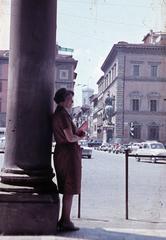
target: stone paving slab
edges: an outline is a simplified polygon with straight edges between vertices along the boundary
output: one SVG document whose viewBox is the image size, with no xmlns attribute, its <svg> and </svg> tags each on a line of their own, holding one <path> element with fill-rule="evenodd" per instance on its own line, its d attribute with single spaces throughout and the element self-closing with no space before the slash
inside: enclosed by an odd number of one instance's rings
<svg viewBox="0 0 166 240">
<path fill-rule="evenodd" d="M 119 220 L 115 221 L 99 221 L 84 219 L 79 220 L 74 220 L 75 224 L 80 227 L 80 230 L 75 232 L 69 232 L 59 233 L 55 236 L 0 236 L 0 240 L 58 240 L 56 239 L 63 240 L 77 240 L 75 239 L 83 240 L 87 239 L 88 240 L 162 240 L 166 239 L 166 223 L 151 223 L 132 221 Z"/>
</svg>

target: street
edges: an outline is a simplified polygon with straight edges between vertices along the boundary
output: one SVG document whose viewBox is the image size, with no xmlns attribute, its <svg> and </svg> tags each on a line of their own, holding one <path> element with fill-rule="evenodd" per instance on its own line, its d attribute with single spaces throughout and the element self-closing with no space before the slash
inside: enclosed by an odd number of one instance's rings
<svg viewBox="0 0 166 240">
<path fill-rule="evenodd" d="M 82 159 L 82 169 L 83 177 L 82 175 L 81 213 L 81 217 L 85 218 L 103 220 L 109 220 L 113 218 L 125 218 L 125 158 L 123 154 L 114 154 L 93 150 L 93 155 L 92 159 Z M 166 172 L 166 164 L 162 164 L 160 163 L 154 164 L 147 162 L 138 162 L 133 158 L 129 158 L 129 219 L 145 220 L 153 222 L 166 222 L 166 184 L 165 180 Z M 75 201 L 74 208 L 75 206 L 74 215 L 78 212 L 76 211 L 77 201 Z"/>
<path fill-rule="evenodd" d="M 93 153 L 92 159 L 82 159 L 82 182 L 81 205 L 81 218 L 95 220 L 108 221 L 111 219 L 125 219 L 125 158 L 123 154 L 115 154 L 94 150 Z M 138 162 L 133 158 L 129 158 L 129 219 L 141 220 L 155 222 L 166 222 L 166 183 L 165 179 L 166 173 L 166 163 L 160 163 Z M 72 215 L 75 219 L 77 216 L 78 199 L 75 195 L 72 212 Z M 0 167 L 2 167 L 3 159 L 2 153 L 0 156 Z"/>
</svg>

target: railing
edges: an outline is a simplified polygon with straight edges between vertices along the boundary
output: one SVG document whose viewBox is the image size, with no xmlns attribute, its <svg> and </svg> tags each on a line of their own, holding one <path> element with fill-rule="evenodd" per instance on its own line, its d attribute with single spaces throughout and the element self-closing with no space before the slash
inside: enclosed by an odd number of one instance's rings
<svg viewBox="0 0 166 240">
<path fill-rule="evenodd" d="M 143 155 L 133 154 L 129 154 L 129 150 L 125 150 L 125 219 L 128 220 L 129 218 L 129 185 L 128 187 L 129 179 L 129 157 L 142 158 L 151 158 L 151 159 L 155 158 L 162 159 L 166 159 L 166 155 L 164 156 L 148 155 Z"/>
</svg>

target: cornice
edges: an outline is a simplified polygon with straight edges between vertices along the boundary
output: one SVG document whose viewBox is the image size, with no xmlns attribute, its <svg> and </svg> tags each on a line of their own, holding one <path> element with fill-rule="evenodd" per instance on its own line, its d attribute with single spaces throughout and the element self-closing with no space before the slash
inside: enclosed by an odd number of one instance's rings
<svg viewBox="0 0 166 240">
<path fill-rule="evenodd" d="M 125 111 L 124 114 L 129 115 L 138 115 L 136 116 L 140 115 L 141 117 L 146 115 L 147 116 L 152 116 L 155 117 L 153 116 L 157 117 L 161 116 L 165 116 L 165 112 L 164 111 L 162 112 L 157 112 L 143 111 L 133 112 L 135 111 Z"/>
<path fill-rule="evenodd" d="M 100 81 L 101 83 L 104 78 L 104 75 L 102 75 L 99 79 L 96 84 L 99 85 L 100 83 Z"/>
<path fill-rule="evenodd" d="M 103 98 L 103 90 L 102 92 L 98 94 L 98 101 Z"/>
<path fill-rule="evenodd" d="M 113 61 L 118 53 L 123 53 L 127 54 L 129 53 L 136 54 L 153 55 L 160 55 L 158 56 L 166 55 L 166 45 L 160 45 L 142 44 L 131 44 L 125 43 L 127 44 L 114 44 L 111 50 L 105 60 L 101 67 L 101 69 L 104 73 L 106 71 Z"/>
<path fill-rule="evenodd" d="M 125 77 L 125 81 L 140 82 L 166 82 L 166 78 L 154 78 L 140 77 Z"/>
<path fill-rule="evenodd" d="M 112 60 L 113 59 L 114 59 L 117 54 L 117 51 L 116 44 L 114 44 L 111 50 L 105 60 L 101 67 L 101 69 L 104 73 L 110 65 L 110 64 Z"/>
</svg>

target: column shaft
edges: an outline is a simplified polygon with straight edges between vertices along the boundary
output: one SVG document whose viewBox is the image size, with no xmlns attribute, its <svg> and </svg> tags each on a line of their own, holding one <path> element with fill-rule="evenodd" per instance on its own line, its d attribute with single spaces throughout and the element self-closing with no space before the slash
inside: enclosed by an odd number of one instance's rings
<svg viewBox="0 0 166 240">
<path fill-rule="evenodd" d="M 12 1 L 11 14 L 11 29 L 10 46 L 9 69 L 8 96 L 6 141 L 5 158 L 2 175 L 2 182 L 7 183 L 14 183 L 16 180 L 19 185 L 19 176 L 25 173 L 34 176 L 39 175 L 43 181 L 45 177 L 52 177 L 51 162 L 51 119 L 54 88 L 55 55 L 56 31 L 56 0 L 16 0 Z M 34 180 L 40 180 L 35 177 L 26 179 L 26 182 Z M 20 176 L 20 183 L 23 184 L 23 178 Z M 15 178 L 14 173 L 18 176 Z"/>
</svg>

